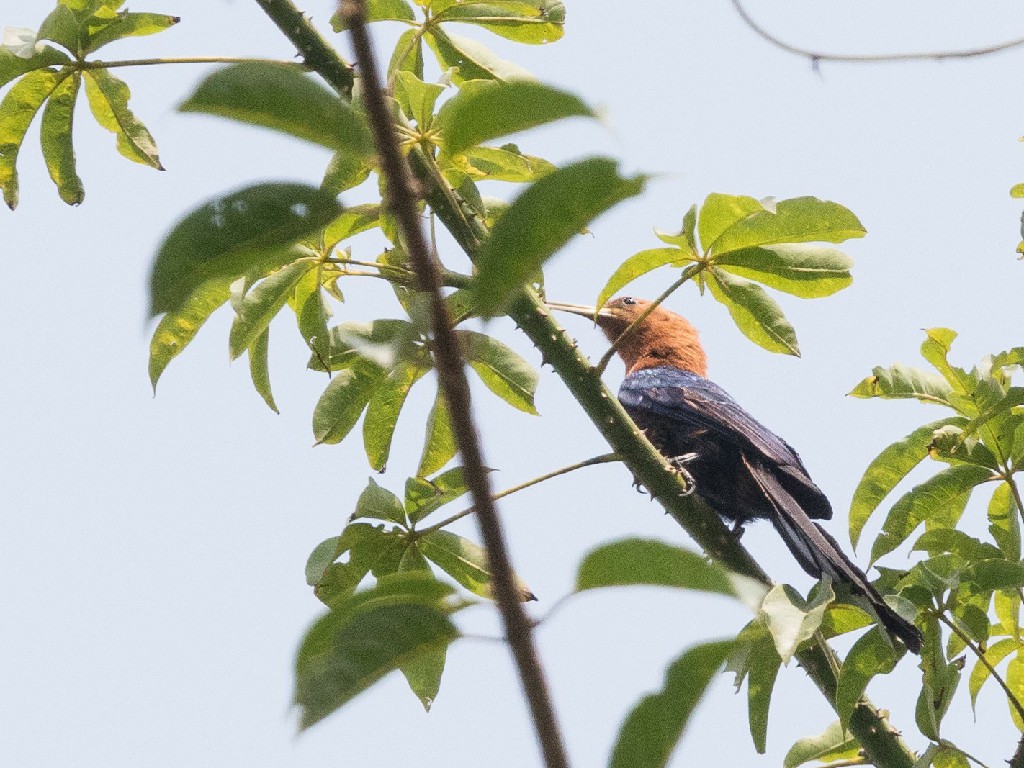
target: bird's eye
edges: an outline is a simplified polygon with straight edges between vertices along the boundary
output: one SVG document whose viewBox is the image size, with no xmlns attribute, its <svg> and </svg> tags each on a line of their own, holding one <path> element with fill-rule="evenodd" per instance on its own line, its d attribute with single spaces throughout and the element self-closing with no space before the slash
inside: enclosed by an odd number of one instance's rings
<svg viewBox="0 0 1024 768">
<path fill-rule="evenodd" d="M 622 304 L 627 305 L 636 305 L 636 299 L 632 297 L 623 297 L 621 300 Z"/>
</svg>

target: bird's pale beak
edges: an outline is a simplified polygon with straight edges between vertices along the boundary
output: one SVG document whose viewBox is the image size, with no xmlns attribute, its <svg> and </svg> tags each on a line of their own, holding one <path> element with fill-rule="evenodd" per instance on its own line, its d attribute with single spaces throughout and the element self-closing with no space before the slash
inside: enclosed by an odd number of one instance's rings
<svg viewBox="0 0 1024 768">
<path fill-rule="evenodd" d="M 548 301 L 544 303 L 550 309 L 568 312 L 589 318 L 596 322 L 597 318 L 612 316 L 610 311 L 604 307 L 600 308 L 592 306 Z"/>
</svg>

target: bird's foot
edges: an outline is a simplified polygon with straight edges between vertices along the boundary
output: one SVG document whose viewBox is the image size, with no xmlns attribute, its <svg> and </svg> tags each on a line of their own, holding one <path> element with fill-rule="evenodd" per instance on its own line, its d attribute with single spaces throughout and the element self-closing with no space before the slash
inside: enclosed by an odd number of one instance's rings
<svg viewBox="0 0 1024 768">
<path fill-rule="evenodd" d="M 668 462 L 672 468 L 682 476 L 687 485 L 687 490 L 681 495 L 685 496 L 693 493 L 696 489 L 696 481 L 692 474 L 686 467 L 690 463 L 698 458 L 698 453 L 691 452 L 677 456 L 668 458 Z"/>
</svg>

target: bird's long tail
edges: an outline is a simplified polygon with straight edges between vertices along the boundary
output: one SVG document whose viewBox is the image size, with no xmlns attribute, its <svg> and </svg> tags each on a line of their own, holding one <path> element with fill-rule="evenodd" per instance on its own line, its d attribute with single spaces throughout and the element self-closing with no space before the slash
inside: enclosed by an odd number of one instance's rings
<svg viewBox="0 0 1024 768">
<path fill-rule="evenodd" d="M 813 522 L 770 470 L 744 456 L 743 460 L 761 490 L 777 512 L 770 519 L 794 556 L 806 572 L 817 578 L 826 573 L 835 581 L 844 582 L 867 600 L 888 632 L 901 639 L 911 652 L 920 653 L 922 636 L 918 628 L 894 611 L 883 599 L 864 574 L 844 553 L 836 540 L 819 525 Z"/>
</svg>

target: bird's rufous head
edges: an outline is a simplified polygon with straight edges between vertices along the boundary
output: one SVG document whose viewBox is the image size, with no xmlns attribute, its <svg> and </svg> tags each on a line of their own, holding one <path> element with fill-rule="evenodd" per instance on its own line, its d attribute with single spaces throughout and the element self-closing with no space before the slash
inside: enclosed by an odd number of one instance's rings
<svg viewBox="0 0 1024 768">
<path fill-rule="evenodd" d="M 659 305 L 652 310 L 637 327 L 633 328 L 617 347 L 617 352 L 625 362 L 627 375 L 639 370 L 655 367 L 674 367 L 705 376 L 707 371 L 706 356 L 700 344 L 697 330 L 689 321 Z M 548 302 L 548 306 L 592 318 L 613 343 L 650 307 L 652 302 L 627 296 L 613 299 L 599 309 L 577 305 Z"/>
</svg>

